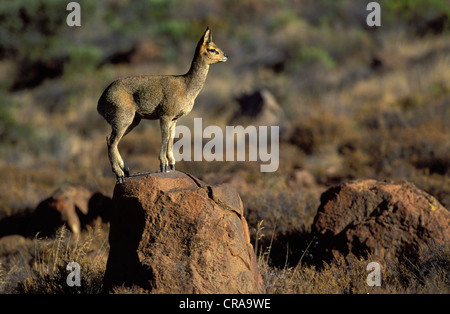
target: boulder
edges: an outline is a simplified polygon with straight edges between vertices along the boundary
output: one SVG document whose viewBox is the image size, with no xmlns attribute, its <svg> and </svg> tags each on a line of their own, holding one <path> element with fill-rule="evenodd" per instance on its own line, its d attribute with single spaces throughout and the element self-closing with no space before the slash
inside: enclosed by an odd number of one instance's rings
<svg viewBox="0 0 450 314">
<path fill-rule="evenodd" d="M 236 98 L 239 105 L 238 109 L 231 118 L 229 122 L 232 125 L 241 125 L 246 126 L 250 125 L 259 126 L 274 126 L 278 125 L 280 128 L 280 132 L 281 136 L 285 136 L 285 133 L 288 133 L 290 129 L 290 124 L 285 115 L 284 111 L 278 103 L 272 93 L 265 89 L 261 89 L 248 94 L 244 94 Z"/>
<path fill-rule="evenodd" d="M 444 244 L 450 242 L 450 213 L 434 197 L 419 189 L 411 183 L 405 182 L 366 180 L 357 180 L 338 185 L 329 189 L 322 194 L 320 205 L 313 224 L 313 231 L 319 243 L 316 254 L 322 253 L 325 260 L 334 256 L 341 254 L 348 260 L 369 254 L 380 260 L 391 258 L 408 258 L 411 262 L 419 263 L 424 260 L 427 249 L 431 244 Z"/>
<path fill-rule="evenodd" d="M 292 188 L 298 189 L 305 188 L 316 188 L 317 186 L 316 180 L 311 172 L 305 169 L 293 169 L 295 170 L 291 171 L 287 179 L 287 185 Z"/>
<path fill-rule="evenodd" d="M 118 286 L 131 287 L 138 287 L 154 293 L 262 293 L 263 285 L 250 240 L 247 224 L 243 214 L 243 204 L 236 190 L 228 184 L 210 186 L 191 175 L 176 171 L 165 173 L 151 173 L 136 175 L 115 186 L 109 238 L 110 248 L 103 285 L 106 293 Z"/>
<path fill-rule="evenodd" d="M 65 224 L 77 236 L 83 227 L 99 217 L 104 221 L 108 221 L 111 204 L 111 199 L 98 192 L 93 194 L 89 189 L 79 186 L 65 186 L 59 188 L 46 199 L 39 203 L 29 220 L 27 233 L 33 236 L 38 233 L 43 236 L 48 236 L 53 235 L 58 228 Z"/>
</svg>

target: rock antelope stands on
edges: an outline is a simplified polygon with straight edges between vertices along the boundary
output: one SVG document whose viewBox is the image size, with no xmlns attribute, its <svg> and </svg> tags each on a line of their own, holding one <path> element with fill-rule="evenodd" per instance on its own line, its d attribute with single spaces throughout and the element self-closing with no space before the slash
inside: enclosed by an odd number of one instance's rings
<svg viewBox="0 0 450 314">
<path fill-rule="evenodd" d="M 106 138 L 110 163 L 119 183 L 123 182 L 125 176 L 129 176 L 129 169 L 125 165 L 118 149 L 118 144 L 122 137 L 130 132 L 143 119 L 155 120 L 159 119 L 162 139 L 159 156 L 161 173 L 175 169 L 175 159 L 173 155 L 173 142 L 177 120 L 191 111 L 194 105 L 194 101 L 204 85 L 210 65 L 215 63 L 227 61 L 227 55 L 212 42 L 212 34 L 209 26 L 197 45 L 192 63 L 188 72 L 183 75 L 154 75 L 129 77 L 117 80 L 110 84 L 103 93 L 98 102 L 97 110 L 111 126 L 111 134 Z"/>
</svg>

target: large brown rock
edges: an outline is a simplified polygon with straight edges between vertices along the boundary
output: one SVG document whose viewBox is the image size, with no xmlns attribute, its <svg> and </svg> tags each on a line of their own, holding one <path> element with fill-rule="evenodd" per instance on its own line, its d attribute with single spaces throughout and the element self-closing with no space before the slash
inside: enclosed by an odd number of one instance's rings
<svg viewBox="0 0 450 314">
<path fill-rule="evenodd" d="M 250 240 L 246 221 L 243 215 L 243 206 L 240 197 L 231 185 L 226 184 L 209 186 L 192 176 L 176 171 L 166 173 L 152 173 L 127 178 L 125 182 L 116 185 L 114 192 L 109 241 L 110 249 L 104 280 L 104 291 L 110 291 L 116 286 L 138 286 L 151 292 L 164 293 L 259 293 L 263 291 L 263 285 Z"/>
<path fill-rule="evenodd" d="M 341 184 L 328 190 L 322 194 L 320 207 L 314 220 L 313 229 L 319 241 L 319 251 L 327 253 L 329 257 L 341 254 L 349 260 L 369 253 L 381 260 L 388 258 L 407 258 L 412 261 L 419 263 L 424 260 L 426 249 L 432 243 L 441 244 L 450 243 L 450 213 L 432 196 L 419 189 L 411 183 L 405 182 L 366 180 L 358 180 Z"/>
<path fill-rule="evenodd" d="M 105 196 L 98 192 L 94 193 L 88 189 L 80 186 L 64 186 L 56 190 L 51 196 L 39 203 L 37 207 L 30 217 L 30 221 L 28 225 L 28 233 L 34 236 L 37 232 L 42 236 L 49 236 L 55 234 L 56 230 L 64 224 L 77 236 L 80 234 L 82 228 L 100 216 L 103 221 L 108 221 L 110 212 L 111 201 L 110 197 Z"/>
</svg>

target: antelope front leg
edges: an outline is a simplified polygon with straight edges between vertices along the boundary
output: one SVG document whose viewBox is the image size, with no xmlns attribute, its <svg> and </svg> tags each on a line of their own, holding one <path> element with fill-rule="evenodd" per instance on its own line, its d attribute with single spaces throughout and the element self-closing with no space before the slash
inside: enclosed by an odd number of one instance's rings
<svg viewBox="0 0 450 314">
<path fill-rule="evenodd" d="M 169 129 L 170 125 L 170 119 L 162 118 L 160 119 L 161 139 L 162 137 L 159 156 L 160 164 L 160 171 L 163 172 L 168 172 L 168 162 L 167 155 L 168 147 L 170 139 L 170 133 Z"/>
<path fill-rule="evenodd" d="M 175 135 L 176 120 L 172 120 L 170 123 L 169 130 L 169 134 L 170 136 L 168 145 L 167 154 L 168 162 L 170 170 L 175 170 L 175 159 L 173 153 L 173 143 Z"/>
</svg>

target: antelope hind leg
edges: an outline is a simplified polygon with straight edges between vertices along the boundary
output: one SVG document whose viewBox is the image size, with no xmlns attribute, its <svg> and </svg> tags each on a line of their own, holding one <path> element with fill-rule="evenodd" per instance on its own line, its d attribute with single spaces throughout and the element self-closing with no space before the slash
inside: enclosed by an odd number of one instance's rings
<svg viewBox="0 0 450 314">
<path fill-rule="evenodd" d="M 122 183 L 125 176 L 129 176 L 130 172 L 128 167 L 126 167 L 118 149 L 118 144 L 122 137 L 132 129 L 135 125 L 133 127 L 133 117 L 128 122 L 124 121 L 120 124 L 111 124 L 112 129 L 111 134 L 107 139 L 108 155 L 111 165 L 113 173 L 116 175 L 118 183 Z"/>
</svg>

